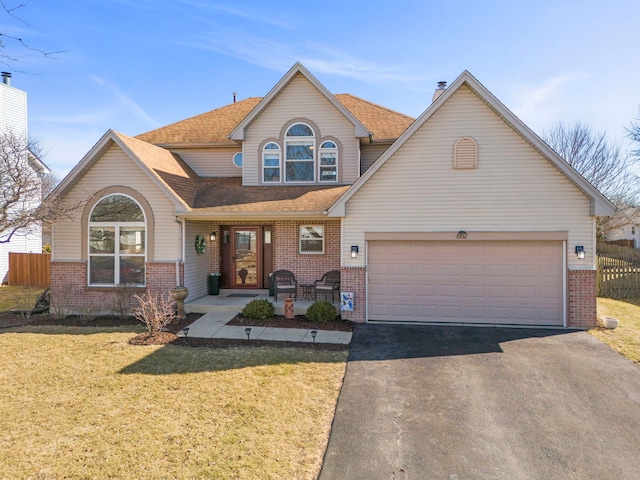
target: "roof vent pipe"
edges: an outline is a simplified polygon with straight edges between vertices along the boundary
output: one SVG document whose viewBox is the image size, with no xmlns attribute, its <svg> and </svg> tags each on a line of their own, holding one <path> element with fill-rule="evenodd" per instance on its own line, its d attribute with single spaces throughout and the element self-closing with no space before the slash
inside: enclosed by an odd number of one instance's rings
<svg viewBox="0 0 640 480">
<path fill-rule="evenodd" d="M 436 100 L 446 89 L 446 86 L 447 82 L 445 81 L 439 81 L 437 84 L 437 88 L 434 93 L 432 100 L 432 102 Z"/>
<path fill-rule="evenodd" d="M 2 76 L 2 80 L 4 84 L 10 86 L 11 84 L 11 80 L 12 74 L 9 72 L 1 72 L 0 75 Z"/>
<path fill-rule="evenodd" d="M 233 94 L 233 103 L 236 103 L 237 101 L 237 92 L 234 91 Z"/>
</svg>

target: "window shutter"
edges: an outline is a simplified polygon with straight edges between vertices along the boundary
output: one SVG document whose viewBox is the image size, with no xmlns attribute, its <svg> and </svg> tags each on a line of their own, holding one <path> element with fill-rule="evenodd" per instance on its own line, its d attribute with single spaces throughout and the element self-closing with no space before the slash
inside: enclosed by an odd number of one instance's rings
<svg viewBox="0 0 640 480">
<path fill-rule="evenodd" d="M 458 169 L 464 169 L 477 168 L 477 144 L 472 138 L 464 137 L 457 140 L 454 146 L 454 155 L 453 168 Z"/>
</svg>

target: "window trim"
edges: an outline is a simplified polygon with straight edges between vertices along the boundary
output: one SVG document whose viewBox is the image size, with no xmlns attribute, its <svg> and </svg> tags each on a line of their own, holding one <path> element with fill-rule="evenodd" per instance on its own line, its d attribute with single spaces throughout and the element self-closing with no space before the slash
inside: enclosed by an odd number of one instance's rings
<svg viewBox="0 0 640 480">
<path fill-rule="evenodd" d="M 146 287 L 147 242 L 147 225 L 145 212 L 141 205 L 131 196 L 121 193 L 112 193 L 102 197 L 96 202 L 93 205 L 89 212 L 87 252 L 88 259 L 87 272 L 87 285 L 93 287 L 115 287 L 121 284 L 120 277 L 120 259 L 123 257 L 130 257 L 143 258 L 144 274 L 144 279 L 143 283 L 136 283 L 135 287 Z M 140 209 L 144 218 L 144 222 L 127 222 L 117 221 L 95 222 L 91 221 L 91 216 L 96 207 L 100 202 L 109 197 L 116 195 L 126 197 L 133 201 Z M 144 232 L 144 254 L 120 253 L 120 240 L 121 230 L 127 228 L 142 228 Z M 113 228 L 114 234 L 114 253 L 102 254 L 91 253 L 91 236 L 90 232 L 92 228 Z M 91 259 L 96 257 L 113 258 L 114 264 L 114 283 L 91 283 Z"/>
<path fill-rule="evenodd" d="M 339 146 L 336 140 L 330 139 L 326 139 L 321 142 L 318 154 L 317 168 L 318 170 L 318 183 L 338 183 L 338 178 Z M 321 174 L 323 166 L 322 163 L 322 153 L 335 153 L 335 165 L 332 166 L 335 172 L 334 178 L 330 180 L 323 180 Z M 324 145 L 330 142 L 333 144 L 333 147 L 325 147 Z"/>
<path fill-rule="evenodd" d="M 325 225 L 321 224 L 305 224 L 303 225 L 299 225 L 299 239 L 298 243 L 299 247 L 299 254 L 304 255 L 321 255 L 325 253 Z M 321 251 L 303 251 L 302 247 L 303 241 L 316 241 L 319 239 L 303 239 L 303 229 L 307 229 L 310 228 L 320 229 L 323 235 L 319 238 L 322 246 Z"/>
<path fill-rule="evenodd" d="M 317 183 L 316 180 L 317 151 L 316 144 L 317 133 L 315 128 L 305 121 L 301 121 L 297 120 L 292 122 L 285 127 L 283 139 L 283 171 L 282 180 L 284 183 L 295 184 L 310 184 Z M 312 163 L 312 172 L 313 178 L 310 180 L 287 180 L 288 165 L 295 162 L 296 163 Z M 296 142 L 301 142 L 310 143 L 311 155 L 312 159 L 288 159 L 288 145 Z M 304 125 L 312 132 L 313 136 L 289 136 L 288 133 L 295 125 Z"/>
<path fill-rule="evenodd" d="M 282 150 L 279 144 L 275 141 L 267 141 L 262 148 L 262 158 L 261 179 L 261 183 L 267 184 L 278 183 L 282 183 L 283 179 L 282 170 L 283 172 L 282 163 Z M 278 167 L 271 166 L 267 167 L 265 164 L 265 158 L 268 153 L 273 155 L 277 152 L 278 158 Z M 279 175 L 278 180 L 266 180 L 265 171 L 268 168 L 272 169 L 276 167 L 279 171 Z M 275 145 L 278 149 L 266 149 L 270 145 Z"/>
</svg>

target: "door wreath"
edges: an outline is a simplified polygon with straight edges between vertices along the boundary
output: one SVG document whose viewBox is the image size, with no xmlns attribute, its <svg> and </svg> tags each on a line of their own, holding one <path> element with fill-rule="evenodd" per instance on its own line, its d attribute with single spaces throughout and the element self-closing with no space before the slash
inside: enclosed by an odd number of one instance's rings
<svg viewBox="0 0 640 480">
<path fill-rule="evenodd" d="M 205 253 L 206 247 L 206 241 L 203 235 L 196 235 L 195 240 L 195 248 L 196 252 L 198 255 L 202 255 Z"/>
</svg>

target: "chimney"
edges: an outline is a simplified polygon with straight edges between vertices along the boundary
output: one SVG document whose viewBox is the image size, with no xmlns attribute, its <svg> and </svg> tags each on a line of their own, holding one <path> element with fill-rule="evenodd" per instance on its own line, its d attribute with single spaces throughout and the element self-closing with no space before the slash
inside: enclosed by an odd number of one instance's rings
<svg viewBox="0 0 640 480">
<path fill-rule="evenodd" d="M 233 103 L 236 103 L 237 101 L 237 92 L 234 91 L 233 94 Z"/>
<path fill-rule="evenodd" d="M 11 80 L 12 74 L 8 72 L 1 72 L 0 75 L 2 76 L 2 80 L 4 84 L 10 86 L 11 84 Z"/>
<path fill-rule="evenodd" d="M 432 102 L 434 102 L 445 91 L 447 82 L 445 81 L 439 81 L 437 84 L 437 89 L 436 89 L 432 98 Z"/>
</svg>

